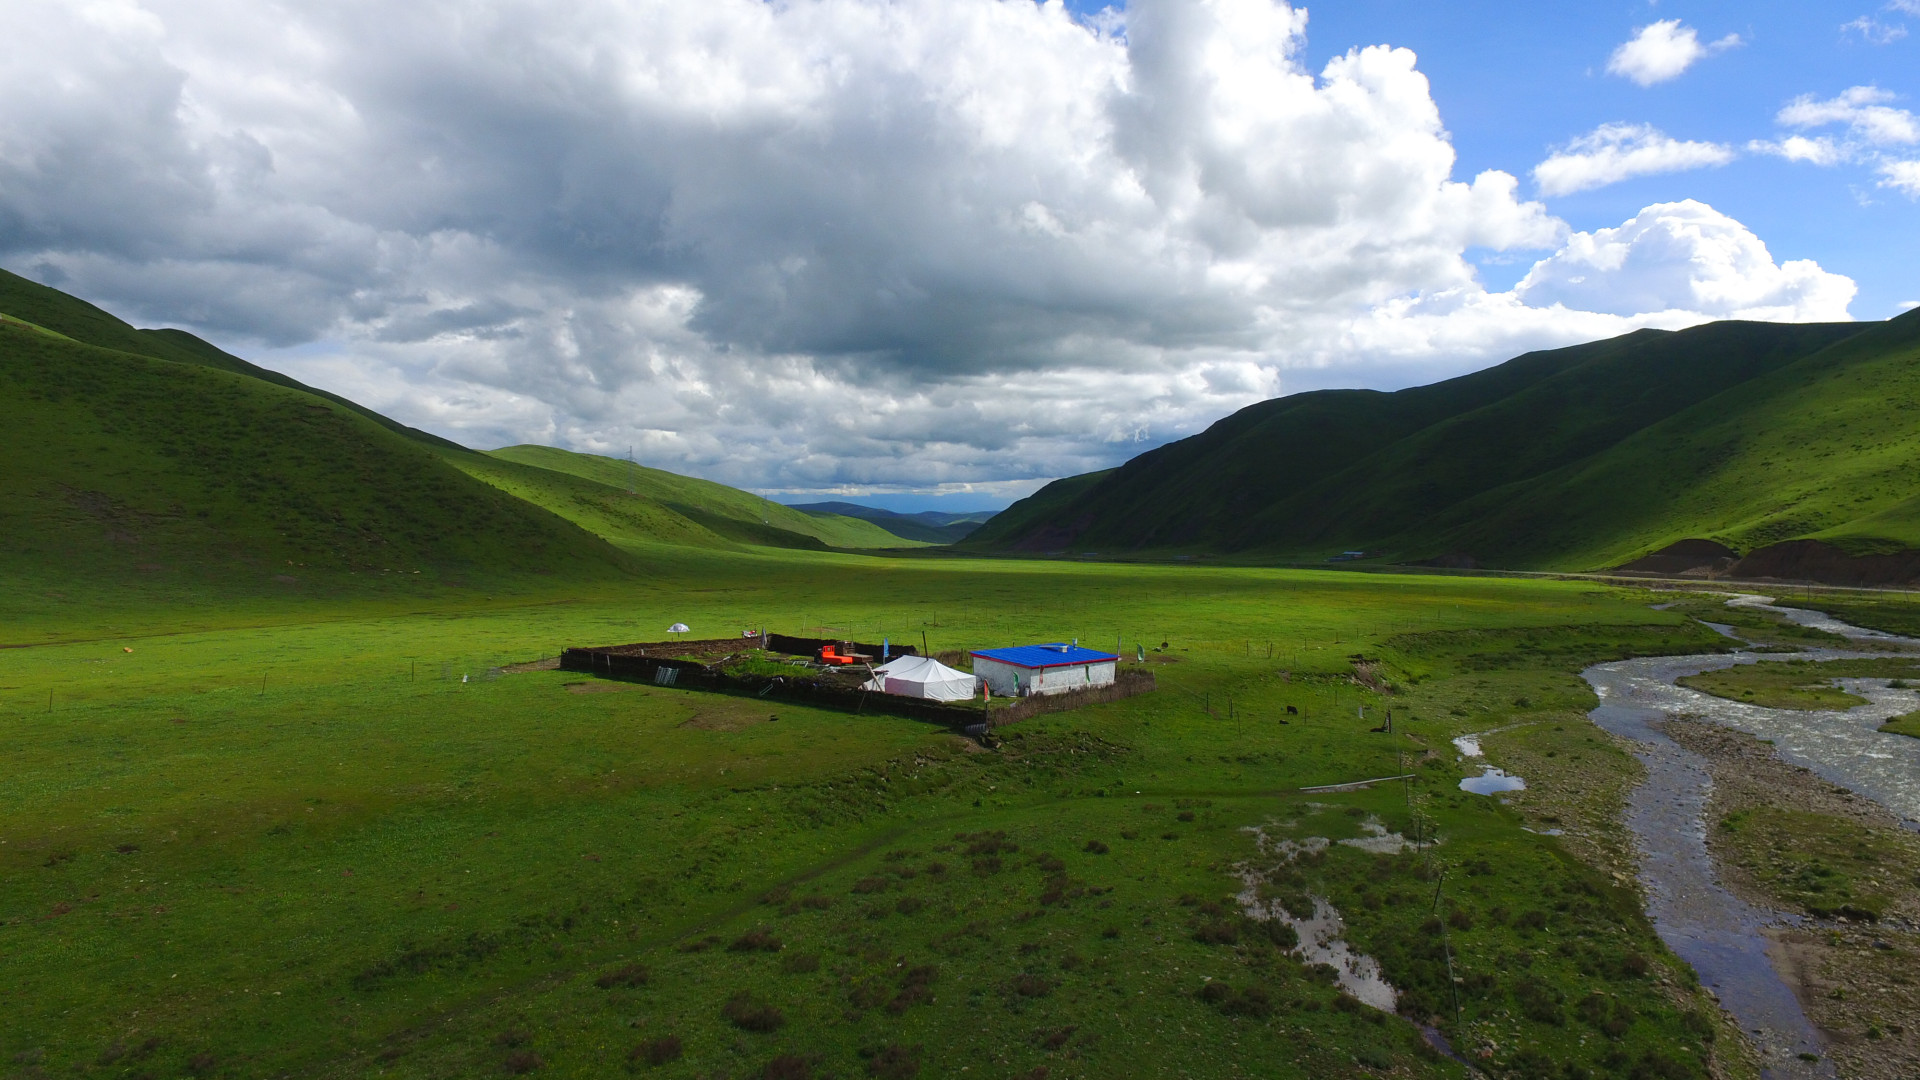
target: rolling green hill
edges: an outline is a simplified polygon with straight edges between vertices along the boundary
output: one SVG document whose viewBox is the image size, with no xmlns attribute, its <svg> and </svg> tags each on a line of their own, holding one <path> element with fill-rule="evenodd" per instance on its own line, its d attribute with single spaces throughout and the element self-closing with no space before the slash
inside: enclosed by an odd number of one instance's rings
<svg viewBox="0 0 1920 1080">
<path fill-rule="evenodd" d="M 0 519 L 0 570 L 9 578 L 5 606 L 21 610 L 76 594 L 225 596 L 313 591 L 404 592 L 423 586 L 602 577 L 640 571 L 647 544 L 701 547 L 872 548 L 917 546 L 867 522 L 840 516 L 811 516 L 722 485 L 550 448 L 516 447 L 492 455 L 475 452 L 224 352 L 182 330 L 140 330 L 76 298 L 0 270 Z"/>
<path fill-rule="evenodd" d="M 924 546 L 921 542 L 904 539 L 870 522 L 841 515 L 813 515 L 722 484 L 642 466 L 627 461 L 536 445 L 519 445 L 488 452 L 484 458 L 540 470 L 596 485 L 592 490 L 569 485 L 568 503 L 584 496 L 594 500 L 614 500 L 612 514 L 618 519 L 620 501 L 637 499 L 649 509 L 625 529 L 658 530 L 658 539 L 697 535 L 688 528 L 734 543 L 785 548 L 879 549 Z M 456 460 L 457 465 L 483 478 L 519 476 L 523 485 L 533 478 L 524 473 L 509 474 L 482 463 Z M 574 514 L 530 484 L 515 492 L 571 518 Z M 660 512 L 678 516 L 685 524 L 670 524 L 657 516 Z M 600 532 L 611 539 L 629 538 L 626 533 Z M 583 525 L 599 533 L 600 529 L 581 521 Z"/>
<path fill-rule="evenodd" d="M 1512 568 L 1591 569 L 1622 563 L 1686 538 L 1710 538 L 1740 553 L 1792 539 L 1823 540 L 1855 554 L 1920 547 L 1920 314 L 1880 324 L 1781 325 L 1727 322 L 1677 332 L 1641 331 L 1611 340 L 1532 354 L 1472 375 L 1396 393 L 1324 390 L 1251 405 L 1198 435 L 1142 455 L 1115 471 L 1061 481 L 1006 511 L 961 546 L 1005 549 L 1218 554 L 1315 562 L 1350 548 L 1392 561 L 1442 560 Z"/>
<path fill-rule="evenodd" d="M 137 329 L 97 307 L 75 297 L 0 269 L 0 317 L 10 316 L 60 334 L 75 341 L 130 354 L 217 368 L 317 396 L 353 411 L 407 438 L 446 448 L 460 448 L 456 443 L 402 424 L 357 403 L 234 356 L 189 333 L 176 329 Z"/>
<path fill-rule="evenodd" d="M 175 580 L 244 590 L 422 575 L 432 582 L 498 574 L 593 575 L 623 572 L 631 559 L 573 525 L 451 468 L 436 450 L 331 401 L 235 372 L 83 344 L 10 321 L 0 325 L 0 506 L 0 562 L 10 574 L 90 588 L 119 581 Z"/>
</svg>

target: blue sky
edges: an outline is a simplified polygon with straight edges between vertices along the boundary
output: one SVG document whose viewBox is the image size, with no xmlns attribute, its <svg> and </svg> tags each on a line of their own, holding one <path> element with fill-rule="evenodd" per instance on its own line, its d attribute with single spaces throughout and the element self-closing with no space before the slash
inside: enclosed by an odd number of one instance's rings
<svg viewBox="0 0 1920 1080">
<path fill-rule="evenodd" d="M 1260 400 L 1323 387 L 1397 389 L 1473 371 L 1534 349 L 1727 318 L 1799 321 L 1889 317 L 1920 297 L 1912 253 L 1920 249 L 1920 2 L 1569 4 L 1365 0 L 1295 9 L 1278 0 L 1134 0 L 1121 12 L 1002 0 L 433 0 L 369 18 L 357 0 L 0 0 L 11 36 L 0 96 L 0 265 L 81 296 L 143 325 L 182 326 L 236 353 L 475 448 L 536 442 L 623 457 L 800 502 L 848 499 L 903 509 L 1002 506 L 1055 478 L 1114 466 Z"/>
<path fill-rule="evenodd" d="M 1386 42 L 1416 51 L 1459 155 L 1458 175 L 1500 168 L 1523 178 L 1554 147 L 1609 122 L 1649 123 L 1675 138 L 1744 146 L 1751 140 L 1779 137 L 1775 115 L 1796 96 L 1830 99 L 1853 86 L 1873 85 L 1897 95 L 1896 106 L 1920 110 L 1920 3 L 1910 13 L 1874 2 L 1513 3 L 1476 0 L 1424 3 L 1407 0 L 1357 0 L 1308 5 L 1307 65 L 1315 69 L 1350 48 Z M 1641 178 L 1548 200 L 1549 208 L 1579 230 L 1612 226 L 1650 203 L 1687 198 L 1702 200 L 1750 227 L 1780 259 L 1814 259 L 1829 270 L 1852 277 L 1861 288 L 1852 309 L 1857 318 L 1889 318 L 1920 296 L 1920 208 L 1909 197 L 1875 186 L 1871 170 L 1857 166 L 1818 167 L 1745 152 L 1729 165 Z M 1738 34 L 1741 44 L 1700 60 L 1676 78 L 1644 87 L 1606 70 L 1611 53 L 1643 26 L 1673 18 L 1696 30 L 1703 43 Z M 1483 262 L 1490 286 L 1505 286 L 1527 270 L 1526 259 Z M 1872 42 L 1859 20 L 1877 23 L 1880 38 L 1906 30 L 1892 41 Z"/>
</svg>

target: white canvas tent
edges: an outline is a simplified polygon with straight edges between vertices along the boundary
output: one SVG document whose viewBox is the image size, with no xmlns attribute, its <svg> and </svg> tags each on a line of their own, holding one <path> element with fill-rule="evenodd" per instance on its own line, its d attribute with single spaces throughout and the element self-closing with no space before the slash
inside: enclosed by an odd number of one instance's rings
<svg viewBox="0 0 1920 1080">
<path fill-rule="evenodd" d="M 875 678 L 864 684 L 863 689 L 939 701 L 967 700 L 975 696 L 976 677 L 944 665 L 929 657 L 905 656 L 875 668 Z"/>
</svg>

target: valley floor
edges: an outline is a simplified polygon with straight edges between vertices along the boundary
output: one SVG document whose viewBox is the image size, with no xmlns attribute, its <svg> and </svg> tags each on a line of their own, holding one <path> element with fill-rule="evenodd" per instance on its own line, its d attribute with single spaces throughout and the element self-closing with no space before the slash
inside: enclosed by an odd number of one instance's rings
<svg viewBox="0 0 1920 1080">
<path fill-rule="evenodd" d="M 1433 1029 L 1478 1070 L 1519 1078 L 1751 1076 L 1738 1036 L 1648 926 L 1616 813 L 1634 763 L 1584 718 L 1594 699 L 1577 672 L 1601 659 L 1722 649 L 1727 641 L 1681 612 L 1651 610 L 1646 593 L 1577 583 L 1180 567 L 866 558 L 804 553 L 680 556 L 643 583 L 509 596 L 316 601 L 290 615 L 263 606 L 71 610 L 34 633 L 69 640 L 0 652 L 0 1063 L 24 1076 L 557 1076 L 768 1077 L 1464 1076 L 1421 1030 Z M 675 621 L 722 635 L 752 626 L 928 642 L 935 651 L 1067 638 L 1148 648 L 1161 689 L 1143 697 L 1019 723 L 988 747 L 915 722 L 588 679 L 533 663 L 567 645 L 648 640 Z M 1394 994 L 1391 1012 L 1363 1004 L 1293 947 L 1316 903 L 1338 913 L 1350 953 L 1372 957 Z M 1463 792 L 1455 736 L 1496 730 L 1486 752 L 1535 784 L 1513 803 Z M 1302 791 L 1374 777 L 1405 777 L 1367 787 Z"/>
</svg>

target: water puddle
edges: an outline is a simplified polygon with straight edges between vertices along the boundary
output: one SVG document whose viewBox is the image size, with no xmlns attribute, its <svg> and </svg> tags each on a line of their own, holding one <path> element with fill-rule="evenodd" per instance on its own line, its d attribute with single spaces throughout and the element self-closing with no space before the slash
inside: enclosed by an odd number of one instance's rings
<svg viewBox="0 0 1920 1080">
<path fill-rule="evenodd" d="M 1492 795 L 1513 791 L 1525 790 L 1526 784 L 1523 778 L 1509 774 L 1500 769 L 1484 765 L 1481 776 L 1463 778 L 1459 784 L 1460 790 L 1479 795 Z"/>
<path fill-rule="evenodd" d="M 1388 831 L 1383 823 L 1377 818 L 1370 817 L 1360 824 L 1361 830 L 1368 836 L 1340 840 L 1340 844 L 1375 854 L 1394 854 L 1417 849 L 1419 845 L 1402 834 Z"/>
<path fill-rule="evenodd" d="M 1920 741 L 1876 730 L 1885 719 L 1916 708 L 1913 691 L 1889 689 L 1884 679 L 1838 680 L 1869 703 L 1849 710 L 1811 711 L 1776 709 L 1726 700 L 1675 685 L 1680 677 L 1778 657 L 1744 652 L 1736 655 L 1644 658 L 1597 665 L 1583 673 L 1602 703 L 1589 714 L 1596 725 L 1635 744 L 1634 753 L 1646 769 L 1645 781 L 1630 794 L 1627 818 L 1642 854 L 1640 877 L 1647 893 L 1649 914 L 1662 939 L 1697 971 L 1702 982 L 1752 1036 L 1768 1078 L 1833 1077 L 1821 1039 L 1768 959 L 1766 929 L 1796 923 L 1796 917 L 1749 905 L 1720 886 L 1706 846 L 1706 805 L 1711 783 L 1706 761 L 1670 740 L 1661 728 L 1667 719 L 1682 717 L 1719 723 L 1771 741 L 1782 758 L 1887 806 L 1909 822 L 1920 819 Z M 1822 613 L 1775 606 L 1767 596 L 1740 596 L 1728 604 L 1777 614 L 1798 624 L 1850 638 L 1861 650 L 1809 649 L 1791 655 L 1793 659 L 1815 661 L 1889 655 L 1920 642 L 1851 626 Z"/>
<path fill-rule="evenodd" d="M 1483 752 L 1478 734 L 1458 736 L 1451 741 L 1463 757 L 1470 758 L 1483 757 Z"/>
<path fill-rule="evenodd" d="M 1377 960 L 1368 955 L 1355 952 L 1344 939 L 1344 921 L 1339 911 L 1320 897 L 1312 897 L 1313 911 L 1309 918 L 1297 918 L 1278 901 L 1262 900 L 1258 892 L 1264 876 L 1252 867 L 1242 866 L 1240 874 L 1244 888 L 1236 898 L 1244 914 L 1251 919 L 1282 922 L 1294 928 L 1299 943 L 1292 951 L 1311 965 L 1324 964 L 1334 970 L 1337 985 L 1360 1003 L 1391 1014 L 1397 1007 L 1397 991 L 1385 980 Z M 1256 827 L 1243 830 L 1252 833 L 1261 852 L 1289 863 L 1298 854 L 1326 849 L 1329 842 L 1325 837 L 1311 837 L 1301 842 L 1268 837 L 1264 830 Z M 1405 838 L 1377 826 L 1379 835 L 1342 842 L 1358 846 L 1390 838 L 1404 844 Z"/>
</svg>

